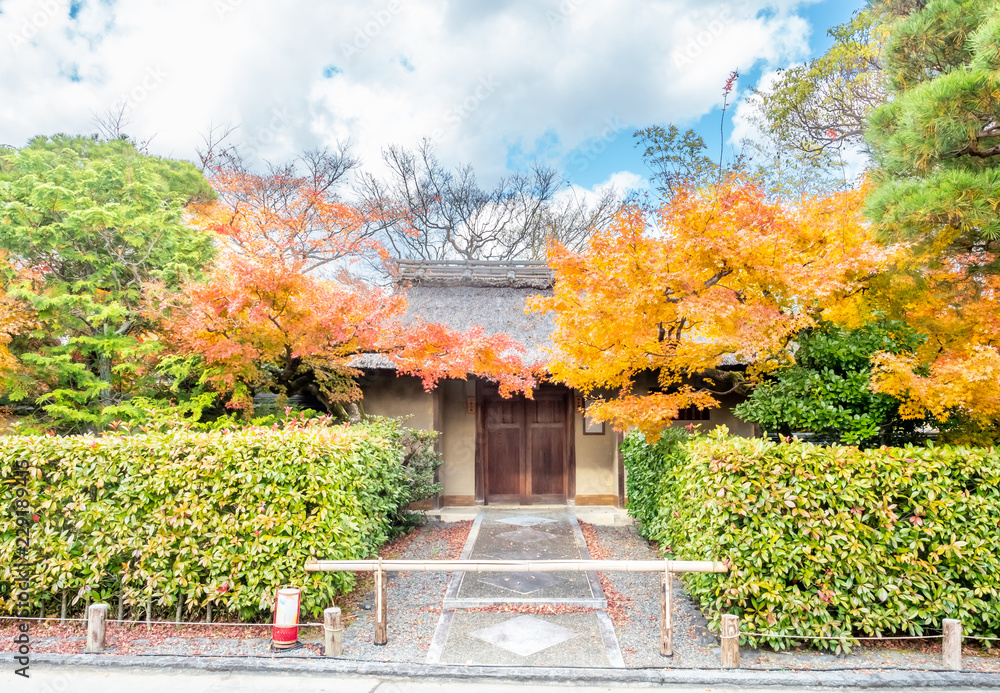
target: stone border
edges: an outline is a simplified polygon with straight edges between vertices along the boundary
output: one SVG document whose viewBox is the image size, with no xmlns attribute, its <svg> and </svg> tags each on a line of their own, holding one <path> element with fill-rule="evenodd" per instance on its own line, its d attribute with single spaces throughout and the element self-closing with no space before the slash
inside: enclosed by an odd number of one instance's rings
<svg viewBox="0 0 1000 693">
<path fill-rule="evenodd" d="M 592 558 L 584 536 L 575 513 L 575 509 L 567 507 L 567 511 L 573 530 L 575 542 L 582 558 L 589 561 Z M 596 596 L 601 604 L 599 608 L 606 609 L 608 605 L 607 600 L 595 571 L 587 572 L 587 574 L 592 593 Z"/>
<path fill-rule="evenodd" d="M 879 687 L 905 689 L 940 687 L 1000 688 L 1000 674 L 923 670 L 901 671 L 871 670 L 848 671 L 713 669 L 641 669 L 505 667 L 384 663 L 314 657 L 293 660 L 289 657 L 271 658 L 252 656 L 243 657 L 179 656 L 60 655 L 32 654 L 32 664 L 41 667 L 139 668 L 162 670 L 180 669 L 213 672 L 331 674 L 373 676 L 388 678 L 431 678 L 462 681 L 498 681 L 552 683 L 624 683 L 757 686 Z M 13 664 L 13 653 L 1 653 L 0 661 Z"/>
<path fill-rule="evenodd" d="M 432 639 L 425 662 L 429 665 L 439 665 L 449 633 L 455 611 L 442 608 L 441 614 Z"/>
</svg>

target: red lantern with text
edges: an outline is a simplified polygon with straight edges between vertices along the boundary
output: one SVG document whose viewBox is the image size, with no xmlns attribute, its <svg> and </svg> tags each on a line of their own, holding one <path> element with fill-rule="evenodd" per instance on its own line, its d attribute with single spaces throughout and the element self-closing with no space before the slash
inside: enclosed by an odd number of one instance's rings
<svg viewBox="0 0 1000 693">
<path fill-rule="evenodd" d="M 272 642 L 274 649 L 289 649 L 298 645 L 298 632 L 301 592 L 301 588 L 287 587 L 278 589 L 276 595 Z"/>
</svg>

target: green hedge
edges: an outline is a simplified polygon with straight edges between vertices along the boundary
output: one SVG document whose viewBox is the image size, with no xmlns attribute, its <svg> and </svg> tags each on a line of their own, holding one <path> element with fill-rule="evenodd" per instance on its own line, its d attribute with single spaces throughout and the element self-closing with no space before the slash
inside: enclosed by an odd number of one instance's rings
<svg viewBox="0 0 1000 693">
<path fill-rule="evenodd" d="M 181 431 L 124 437 L 0 436 L 0 474 L 4 478 L 3 505 L 7 510 L 0 518 L 0 614 L 14 611 L 11 590 L 16 561 L 13 469 L 16 461 L 27 460 L 32 471 L 27 493 L 34 519 L 27 558 L 31 566 L 28 588 L 34 610 L 56 611 L 64 589 L 79 609 L 85 600 L 109 600 L 116 606 L 119 592 L 130 606 L 143 605 L 150 596 L 161 607 L 173 605 L 182 594 L 189 606 L 200 608 L 211 602 L 215 609 L 254 618 L 270 611 L 276 586 L 289 583 L 305 587 L 303 612 L 316 614 L 333 603 L 336 592 L 347 588 L 354 578 L 344 573 L 304 573 L 307 558 L 354 559 L 369 557 L 391 537 L 402 507 L 411 500 L 403 462 L 402 430 L 389 420 L 361 426 L 311 427 L 295 430 L 246 429 L 228 432 Z"/>
<path fill-rule="evenodd" d="M 854 642 L 849 636 L 940 633 L 942 618 L 958 618 L 967 634 L 992 635 L 1000 634 L 1000 452 L 992 450 L 949 447 L 858 449 L 729 437 L 724 430 L 680 441 L 674 436 L 651 446 L 635 433 L 626 439 L 623 452 L 630 479 L 630 511 L 640 522 L 640 531 L 675 556 L 687 559 L 730 559 L 733 567 L 729 574 L 684 576 L 685 586 L 718 627 L 721 614 L 739 614 L 743 632 L 843 637 L 842 641 L 806 640 L 818 647 L 846 649 Z M 779 649 L 803 642 L 786 639 L 747 637 L 749 644 L 766 643 Z"/>
</svg>

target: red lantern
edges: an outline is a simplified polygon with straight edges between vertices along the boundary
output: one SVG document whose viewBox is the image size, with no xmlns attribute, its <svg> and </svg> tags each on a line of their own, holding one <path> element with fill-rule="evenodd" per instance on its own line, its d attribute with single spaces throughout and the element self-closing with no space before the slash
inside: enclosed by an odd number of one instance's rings
<svg viewBox="0 0 1000 693">
<path fill-rule="evenodd" d="M 276 596 L 273 629 L 272 644 L 275 649 L 289 649 L 298 645 L 298 632 L 301 592 L 301 588 L 291 587 L 284 587 L 277 590 Z"/>
</svg>

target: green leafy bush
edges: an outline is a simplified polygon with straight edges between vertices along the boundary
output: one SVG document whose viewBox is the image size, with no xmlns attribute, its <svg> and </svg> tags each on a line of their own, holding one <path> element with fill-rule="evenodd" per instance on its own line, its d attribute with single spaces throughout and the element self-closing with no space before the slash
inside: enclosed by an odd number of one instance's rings
<svg viewBox="0 0 1000 693">
<path fill-rule="evenodd" d="M 378 421 L 360 426 L 310 426 L 288 430 L 249 428 L 226 432 L 177 431 L 129 436 L 74 437 L 0 436 L 0 475 L 10 481 L 16 460 L 30 463 L 29 501 L 35 517 L 27 559 L 32 568 L 28 585 L 34 607 L 52 613 L 65 590 L 73 600 L 115 600 L 120 592 L 128 605 L 141 606 L 151 596 L 160 607 L 172 605 L 182 595 L 191 608 L 208 605 L 252 619 L 270 611 L 275 589 L 284 583 L 304 586 L 303 612 L 316 614 L 333 603 L 335 594 L 353 584 L 353 573 L 307 573 L 302 569 L 307 559 L 359 559 L 369 557 L 393 535 L 400 509 L 413 499 L 403 463 L 402 431 L 394 421 Z M 12 611 L 11 589 L 16 563 L 15 516 L 12 510 L 0 517 L 0 613 Z M 3 505 L 12 508 L 14 484 L 6 483 L 3 492 Z"/>
<path fill-rule="evenodd" d="M 847 330 L 827 322 L 798 335 L 797 340 L 796 364 L 777 372 L 776 377 L 757 386 L 746 401 L 737 406 L 734 413 L 743 420 L 760 424 L 766 431 L 787 435 L 793 432 L 808 432 L 849 445 L 871 446 L 899 442 L 912 442 L 919 437 L 914 431 L 927 422 L 920 420 L 903 420 L 899 415 L 900 402 L 889 396 L 872 392 L 870 388 L 871 356 L 880 351 L 897 353 L 914 349 L 921 340 L 909 327 L 900 322 L 887 321 L 868 324 L 856 330 Z"/>
<path fill-rule="evenodd" d="M 679 446 L 651 446 L 634 434 L 627 439 L 623 455 L 630 478 L 648 487 L 630 498 L 630 510 L 640 519 L 643 535 L 660 542 L 670 554 L 684 559 L 732 561 L 729 574 L 686 574 L 684 584 L 717 626 L 722 613 L 739 614 L 742 632 L 834 637 L 842 640 L 805 640 L 821 648 L 847 649 L 855 636 L 940 633 L 942 618 L 959 618 L 968 634 L 997 635 L 1000 629 L 1000 453 L 995 450 L 929 446 L 864 450 L 730 437 L 722 429 Z M 747 636 L 745 642 L 783 648 L 802 642 L 782 638 Z"/>
</svg>

